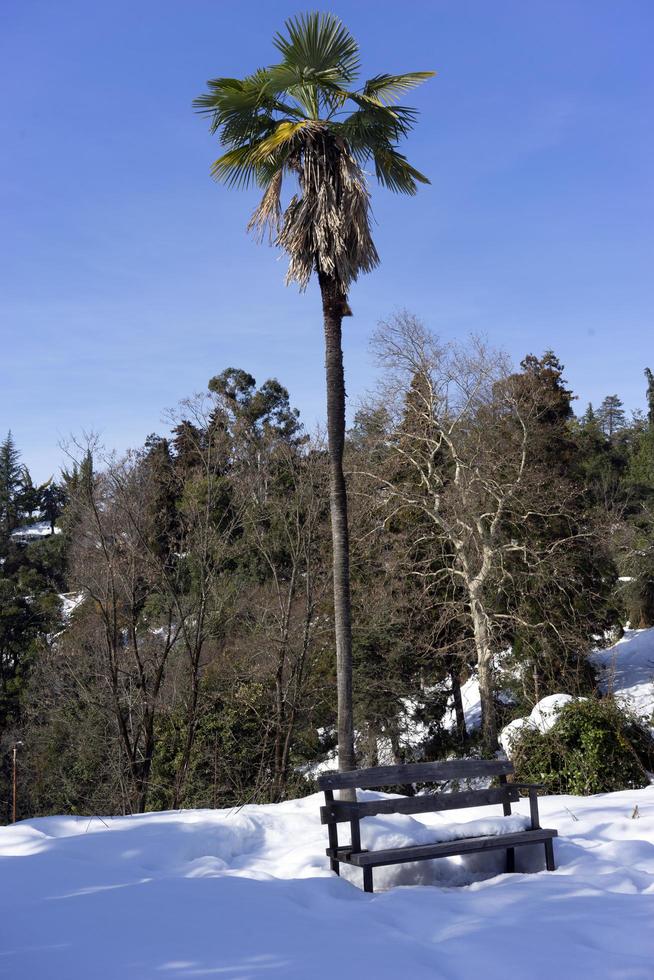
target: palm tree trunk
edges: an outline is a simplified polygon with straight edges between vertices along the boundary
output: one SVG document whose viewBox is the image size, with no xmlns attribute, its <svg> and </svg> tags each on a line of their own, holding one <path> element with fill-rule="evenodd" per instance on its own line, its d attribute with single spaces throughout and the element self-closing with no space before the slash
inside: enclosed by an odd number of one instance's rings
<svg viewBox="0 0 654 980">
<path fill-rule="evenodd" d="M 352 693 L 352 648 L 348 516 L 346 487 L 343 469 L 343 458 L 345 435 L 345 387 L 341 341 L 343 316 L 351 315 L 344 291 L 336 279 L 320 272 L 319 281 L 322 297 L 324 320 L 327 403 L 327 425 L 330 468 L 330 501 L 333 559 L 334 608 L 337 673 L 338 739 L 339 768 L 346 771 L 355 768 Z"/>
</svg>

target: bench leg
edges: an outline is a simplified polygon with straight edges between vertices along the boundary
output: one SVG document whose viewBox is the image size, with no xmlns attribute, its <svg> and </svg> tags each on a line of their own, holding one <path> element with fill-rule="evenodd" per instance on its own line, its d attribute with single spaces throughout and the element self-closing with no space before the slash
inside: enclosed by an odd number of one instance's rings
<svg viewBox="0 0 654 980">
<path fill-rule="evenodd" d="M 556 870 L 555 860 L 554 857 L 553 840 L 550 838 L 544 842 L 545 855 L 546 861 L 546 867 L 548 871 L 552 871 Z"/>
<path fill-rule="evenodd" d="M 331 871 L 335 873 L 336 875 L 340 876 L 340 863 L 338 860 L 331 858 L 330 863 Z"/>
<path fill-rule="evenodd" d="M 506 853 L 506 873 L 515 873 L 515 848 L 507 848 Z"/>
<path fill-rule="evenodd" d="M 367 866 L 363 868 L 363 879 L 364 891 L 371 893 L 373 892 L 373 870 L 371 866 Z"/>
</svg>

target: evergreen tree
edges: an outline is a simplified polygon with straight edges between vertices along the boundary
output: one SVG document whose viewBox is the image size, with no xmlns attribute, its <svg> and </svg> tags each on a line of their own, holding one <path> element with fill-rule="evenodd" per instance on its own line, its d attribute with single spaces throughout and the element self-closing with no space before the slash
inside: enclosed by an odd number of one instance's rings
<svg viewBox="0 0 654 980">
<path fill-rule="evenodd" d="M 268 379 L 257 390 L 255 378 L 241 369 L 229 368 L 210 380 L 208 386 L 209 390 L 219 397 L 224 421 L 233 424 L 241 423 L 249 429 L 253 439 L 258 443 L 269 431 L 291 443 L 301 437 L 302 426 L 299 420 L 299 410 L 291 408 L 287 389 L 275 379 Z"/>
<path fill-rule="evenodd" d="M 176 472 L 169 440 L 155 435 L 151 435 L 146 439 L 145 446 L 144 469 L 151 483 L 148 500 L 151 516 L 151 525 L 148 536 L 150 545 L 161 561 L 170 562 L 176 549 L 180 534 L 178 503 L 181 490 L 181 482 Z"/>
<path fill-rule="evenodd" d="M 591 402 L 589 402 L 585 412 L 581 418 L 581 424 L 585 426 L 594 425 L 598 424 L 597 421 L 597 415 Z"/>
<path fill-rule="evenodd" d="M 521 363 L 522 373 L 515 376 L 519 392 L 523 391 L 532 399 L 536 396 L 535 408 L 540 436 L 532 445 L 532 455 L 537 456 L 539 464 L 565 474 L 573 462 L 576 450 L 568 425 L 573 416 L 572 401 L 574 396 L 563 377 L 564 367 L 552 350 L 548 350 L 539 358 L 532 354 L 526 356 Z"/>
<path fill-rule="evenodd" d="M 20 455 L 10 430 L 5 439 L 0 445 L 0 530 L 6 539 L 18 522 L 18 516 L 17 499 L 22 487 L 24 474 L 20 461 Z"/>
<path fill-rule="evenodd" d="M 25 521 L 29 521 L 33 516 L 42 510 L 43 494 L 49 483 L 41 485 L 35 485 L 27 467 L 23 466 L 21 469 L 21 474 L 20 487 L 15 496 L 15 509 L 18 520 Z"/>
<path fill-rule="evenodd" d="M 40 504 L 43 516 L 50 524 L 51 532 L 54 533 L 55 523 L 58 518 L 63 513 L 67 498 L 66 492 L 62 486 L 51 480 L 42 488 Z"/>
<path fill-rule="evenodd" d="M 646 395 L 648 408 L 648 425 L 651 433 L 654 435 L 654 375 L 651 370 L 647 367 L 644 372 L 648 383 Z"/>
<path fill-rule="evenodd" d="M 579 458 L 579 446 L 573 422 L 572 402 L 574 397 L 563 376 L 564 367 L 550 349 L 540 358 L 530 355 L 522 361 L 522 375 L 517 375 L 518 389 L 536 406 L 538 422 L 531 446 L 531 463 L 543 473 L 558 477 L 569 498 L 565 521 L 533 519 L 524 525 L 525 544 L 538 539 L 542 548 L 550 544 L 563 550 L 561 541 L 568 538 L 560 582 L 553 583 L 547 576 L 542 578 L 523 568 L 520 562 L 509 567 L 514 580 L 508 604 L 517 603 L 520 613 L 517 618 L 518 627 L 509 639 L 513 648 L 513 658 L 522 668 L 521 689 L 534 703 L 545 695 L 560 690 L 582 690 L 591 681 L 590 672 L 585 666 L 588 635 L 610 626 L 616 613 L 611 600 L 611 591 L 616 575 L 610 556 L 591 533 L 590 499 L 584 494 L 585 473 Z M 589 405 L 584 415 L 582 426 L 589 440 L 596 438 L 602 448 L 609 445 L 601 430 L 594 409 Z M 535 630 L 523 628 L 520 623 L 536 622 L 540 619 L 545 625 Z"/>
<path fill-rule="evenodd" d="M 631 509 L 629 522 L 633 536 L 631 560 L 624 570 L 631 580 L 625 591 L 626 611 L 632 626 L 644 628 L 654 625 L 654 526 L 651 519 L 654 514 L 654 375 L 647 367 L 644 372 L 647 382 L 646 398 L 648 406 L 647 423 L 636 421 L 631 428 L 629 443 L 629 465 L 625 481 L 634 504 Z"/>
<path fill-rule="evenodd" d="M 626 418 L 621 399 L 615 394 L 606 397 L 603 401 L 598 412 L 598 416 L 602 430 L 609 439 L 613 439 L 614 435 L 626 426 Z"/>
</svg>

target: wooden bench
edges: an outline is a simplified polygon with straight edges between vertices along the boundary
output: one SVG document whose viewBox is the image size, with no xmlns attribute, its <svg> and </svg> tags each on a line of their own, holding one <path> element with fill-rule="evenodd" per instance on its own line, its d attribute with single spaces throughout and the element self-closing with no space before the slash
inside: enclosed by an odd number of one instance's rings
<svg viewBox="0 0 654 980">
<path fill-rule="evenodd" d="M 557 836 L 557 830 L 540 828 L 537 794 L 541 786 L 508 782 L 507 777 L 515 772 L 509 761 L 483 760 L 454 760 L 449 761 L 388 766 L 342 772 L 325 772 L 318 777 L 319 788 L 324 791 L 325 805 L 321 807 L 321 822 L 328 827 L 329 846 L 326 850 L 332 870 L 339 875 L 341 862 L 362 867 L 364 891 L 373 892 L 373 868 L 383 866 L 498 849 L 506 850 L 506 872 L 515 871 L 515 847 L 543 843 L 547 870 L 555 870 L 553 838 Z M 504 815 L 511 815 L 511 804 L 519 801 L 521 789 L 529 792 L 531 829 L 515 833 L 474 837 L 374 851 L 363 849 L 361 845 L 360 820 L 367 816 L 382 814 L 414 814 L 498 804 L 502 805 Z M 497 777 L 499 785 L 493 788 L 436 793 L 364 802 L 356 801 L 356 790 L 409 785 L 415 783 L 439 783 L 479 778 Z M 350 844 L 338 845 L 338 823 L 350 823 Z M 341 789 L 354 790 L 355 801 L 334 800 L 334 791 Z"/>
</svg>

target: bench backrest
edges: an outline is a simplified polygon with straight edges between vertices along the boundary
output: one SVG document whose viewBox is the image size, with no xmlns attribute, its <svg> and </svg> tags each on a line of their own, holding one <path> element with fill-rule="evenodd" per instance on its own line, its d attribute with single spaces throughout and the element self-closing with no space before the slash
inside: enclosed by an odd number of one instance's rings
<svg viewBox="0 0 654 980">
<path fill-rule="evenodd" d="M 498 804 L 502 804 L 505 815 L 511 814 L 511 803 L 519 800 L 519 789 L 507 782 L 507 775 L 514 773 L 513 765 L 507 760 L 450 760 L 450 761 L 378 767 L 344 772 L 325 772 L 318 777 L 318 785 L 325 793 L 325 806 L 321 807 L 321 823 L 330 825 L 330 835 L 336 824 L 349 821 L 353 827 L 353 840 L 360 847 L 358 823 L 362 818 L 379 814 L 413 814 Z M 434 783 L 479 777 L 499 777 L 500 784 L 498 788 L 474 789 L 360 802 L 354 801 L 335 801 L 333 793 L 335 789 L 360 789 L 409 784 L 416 782 Z"/>
<path fill-rule="evenodd" d="M 334 771 L 326 772 L 318 776 L 317 782 L 320 790 L 330 790 L 346 788 L 357 788 L 366 789 L 397 785 L 405 785 L 418 782 L 442 782 L 452 780 L 485 777 L 505 776 L 514 773 L 513 765 L 507 760 L 458 759 L 454 760 L 386 766 L 340 772 Z"/>
</svg>

